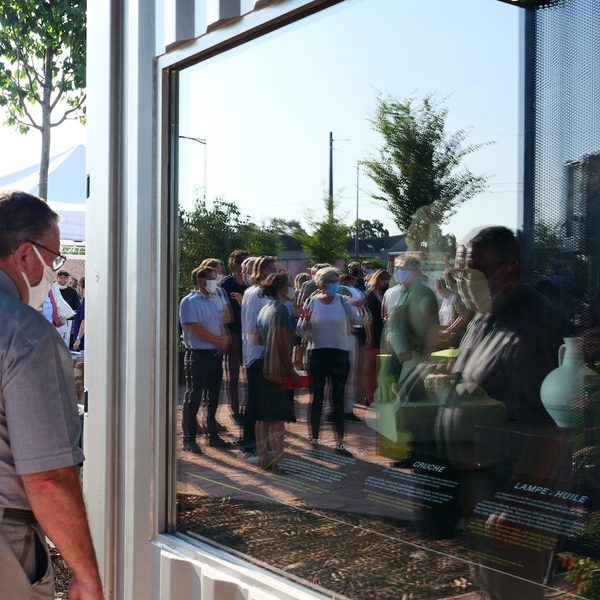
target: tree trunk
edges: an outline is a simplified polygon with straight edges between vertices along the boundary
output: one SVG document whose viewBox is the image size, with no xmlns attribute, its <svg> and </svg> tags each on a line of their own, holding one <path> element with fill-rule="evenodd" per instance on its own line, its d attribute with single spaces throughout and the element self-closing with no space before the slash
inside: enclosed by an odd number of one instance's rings
<svg viewBox="0 0 600 600">
<path fill-rule="evenodd" d="M 44 83 L 41 106 L 42 110 L 42 138 L 38 193 L 40 198 L 47 200 L 48 188 L 48 178 L 51 138 L 51 105 L 52 83 L 52 71 L 53 51 L 51 47 L 47 47 L 46 52 L 44 70 Z"/>
</svg>

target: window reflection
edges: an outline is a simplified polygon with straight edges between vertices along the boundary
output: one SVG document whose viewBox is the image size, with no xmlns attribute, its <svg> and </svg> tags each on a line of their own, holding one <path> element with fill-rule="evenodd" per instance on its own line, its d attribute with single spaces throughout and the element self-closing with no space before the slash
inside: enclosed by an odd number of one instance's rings
<svg viewBox="0 0 600 600">
<path fill-rule="evenodd" d="M 597 306 L 591 296 L 585 237 L 577 254 L 565 252 L 558 233 L 542 220 L 536 225 L 535 256 L 524 256 L 522 233 L 515 233 L 518 195 L 517 154 L 516 84 L 517 11 L 500 3 L 378 2 L 351 2 L 180 73 L 178 194 L 179 224 L 180 371 L 184 376 L 177 396 L 177 528 L 188 535 L 217 544 L 314 586 L 352 598 L 397 598 L 400 588 L 415 598 L 449 597 L 478 590 L 499 598 L 541 598 L 549 588 L 570 589 L 560 562 L 571 553 L 596 556 L 596 404 L 599 376 L 589 367 L 597 358 Z M 581 206 L 581 164 L 571 165 L 567 212 L 573 232 Z M 373 123 L 382 101 L 391 109 L 386 122 Z M 423 22 L 435 33 L 420 54 Z M 460 168 L 444 170 L 444 159 L 454 151 Z M 383 151 L 388 124 L 397 150 Z M 400 132 L 416 114 L 424 128 Z M 394 195 L 409 208 L 402 213 L 388 199 Z M 420 152 L 433 138 L 439 153 Z M 442 114 L 447 129 L 435 129 Z"/>
</svg>

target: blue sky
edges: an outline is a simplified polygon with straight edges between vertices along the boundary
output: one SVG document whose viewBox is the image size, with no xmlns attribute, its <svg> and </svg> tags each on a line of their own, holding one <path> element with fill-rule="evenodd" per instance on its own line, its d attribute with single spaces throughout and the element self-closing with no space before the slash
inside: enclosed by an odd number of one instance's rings
<svg viewBox="0 0 600 600">
<path fill-rule="evenodd" d="M 328 184 L 328 131 L 334 132 L 334 188 L 340 203 L 340 213 L 349 224 L 356 216 L 356 163 L 376 150 L 379 140 L 368 124 L 368 116 L 374 106 L 376 90 L 402 98 L 419 97 L 431 92 L 447 98 L 449 130 L 468 129 L 471 143 L 495 141 L 470 157 L 467 164 L 474 172 L 490 174 L 489 189 L 465 205 L 445 228 L 460 236 L 477 224 L 499 223 L 517 226 L 517 195 L 522 186 L 518 179 L 518 23 L 520 10 L 495 0 L 348 0 L 342 4 L 184 71 L 181 81 L 181 134 L 206 138 L 207 197 L 220 196 L 237 204 L 258 223 L 274 216 L 305 221 L 310 211 L 317 217 L 322 214 L 322 199 Z M 34 130 L 24 137 L 4 126 L 0 130 L 0 176 L 38 162 L 40 137 Z M 195 191 L 204 187 L 204 145 L 181 139 L 180 202 L 189 207 Z M 366 175 L 360 174 L 359 218 L 380 219 L 393 233 L 397 230 L 387 210 L 369 199 L 373 187 Z M 85 141 L 85 129 L 78 124 L 66 124 L 53 131 L 52 156 Z"/>
<path fill-rule="evenodd" d="M 328 131 L 334 132 L 334 188 L 340 201 L 340 213 L 351 223 L 356 211 L 356 163 L 374 151 L 380 141 L 367 122 L 377 91 L 403 98 L 436 93 L 449 107 L 448 130 L 468 129 L 471 143 L 494 141 L 469 158 L 467 164 L 476 173 L 489 174 L 489 189 L 467 204 L 445 227 L 460 236 L 477 224 L 500 223 L 515 227 L 517 223 L 518 163 L 518 9 L 493 0 L 352 0 L 183 72 L 181 81 L 180 134 L 206 138 L 207 146 L 181 139 L 180 202 L 189 207 L 194 190 L 204 186 L 204 152 L 206 152 L 208 199 L 219 196 L 236 203 L 257 222 L 275 216 L 305 220 L 310 210 L 318 217 L 322 212 L 322 198 L 328 184 Z M 396 228 L 386 209 L 369 199 L 373 187 L 366 175 L 360 175 L 359 218 L 378 218 L 395 232 Z"/>
</svg>

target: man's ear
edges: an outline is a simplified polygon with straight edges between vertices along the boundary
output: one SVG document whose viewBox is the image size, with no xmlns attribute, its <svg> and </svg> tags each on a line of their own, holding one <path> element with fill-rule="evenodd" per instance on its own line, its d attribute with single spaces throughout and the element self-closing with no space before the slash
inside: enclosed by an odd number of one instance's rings
<svg viewBox="0 0 600 600">
<path fill-rule="evenodd" d="M 13 254 L 13 258 L 14 264 L 18 271 L 25 273 L 30 281 L 35 280 L 39 280 L 39 275 L 41 268 L 40 261 L 35 251 L 34 245 L 30 242 L 24 242 L 16 248 Z"/>
<path fill-rule="evenodd" d="M 30 267 L 31 263 L 32 245 L 30 242 L 22 242 L 13 252 L 13 261 L 16 267 L 21 271 L 26 270 Z"/>
</svg>

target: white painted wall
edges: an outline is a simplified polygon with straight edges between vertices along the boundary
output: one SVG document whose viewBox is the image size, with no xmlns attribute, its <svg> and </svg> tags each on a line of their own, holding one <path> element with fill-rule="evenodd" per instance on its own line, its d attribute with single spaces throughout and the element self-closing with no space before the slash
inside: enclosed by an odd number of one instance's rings
<svg viewBox="0 0 600 600">
<path fill-rule="evenodd" d="M 308 599 L 321 596 L 208 545 L 192 544 L 182 537 L 160 533 L 166 529 L 168 456 L 167 399 L 166 281 L 169 270 L 166 223 L 168 208 L 166 141 L 162 133 L 168 129 L 163 111 L 169 93 L 164 73 L 172 65 L 279 19 L 330 3 L 322 1 L 284 0 L 257 3 L 250 0 L 142 0 L 88 0 L 88 170 L 91 178 L 91 200 L 88 205 L 86 282 L 87 312 L 86 384 L 89 391 L 89 413 L 85 419 L 85 452 L 84 486 L 90 521 L 108 598 L 122 599 L 195 598 L 226 600 Z M 231 18 L 215 28 L 213 22 Z"/>
</svg>

